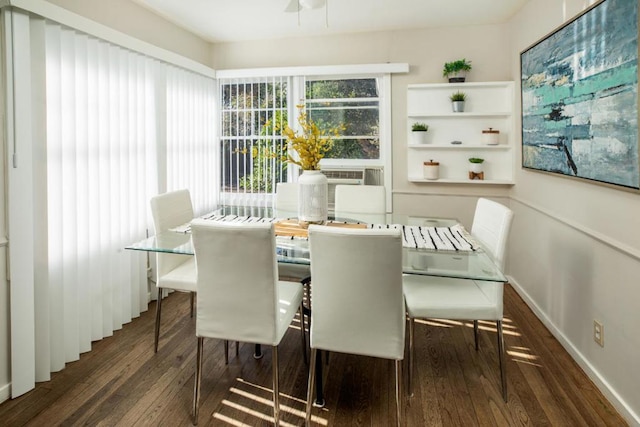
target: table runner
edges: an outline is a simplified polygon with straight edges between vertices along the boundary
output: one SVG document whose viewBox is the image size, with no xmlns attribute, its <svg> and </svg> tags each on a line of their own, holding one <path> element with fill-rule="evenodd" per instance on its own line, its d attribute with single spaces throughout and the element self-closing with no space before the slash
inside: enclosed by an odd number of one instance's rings
<svg viewBox="0 0 640 427">
<path fill-rule="evenodd" d="M 476 251 L 477 245 L 460 224 L 449 227 L 439 227 L 413 226 L 397 224 L 372 224 L 369 228 L 378 229 L 397 229 L 401 230 L 403 239 L 403 246 L 410 248 L 454 251 Z"/>
<path fill-rule="evenodd" d="M 397 224 L 377 224 L 349 223 L 334 221 L 330 221 L 325 225 L 337 227 L 383 229 L 397 229 L 401 231 L 403 240 L 403 246 L 409 248 L 454 251 L 473 251 L 477 250 L 477 245 L 460 224 L 449 227 L 412 226 Z M 276 237 L 284 237 L 292 239 L 308 239 L 308 230 L 300 225 L 296 219 L 273 218 L 219 214 L 212 213 L 199 217 L 208 220 L 228 222 L 257 223 L 274 223 Z M 190 233 L 190 223 L 171 229 L 171 231 Z"/>
</svg>

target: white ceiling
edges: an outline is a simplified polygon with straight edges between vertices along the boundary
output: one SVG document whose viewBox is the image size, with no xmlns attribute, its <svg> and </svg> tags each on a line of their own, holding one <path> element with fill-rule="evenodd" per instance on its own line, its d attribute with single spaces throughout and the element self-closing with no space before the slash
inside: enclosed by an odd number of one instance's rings
<svg viewBox="0 0 640 427">
<path fill-rule="evenodd" d="M 342 33 L 413 29 L 435 27 L 493 24 L 505 22 L 529 0 L 327 0 L 328 8 L 304 9 L 299 13 L 285 11 L 292 0 L 133 0 L 182 27 L 212 42 L 220 42 L 336 34 Z"/>
</svg>

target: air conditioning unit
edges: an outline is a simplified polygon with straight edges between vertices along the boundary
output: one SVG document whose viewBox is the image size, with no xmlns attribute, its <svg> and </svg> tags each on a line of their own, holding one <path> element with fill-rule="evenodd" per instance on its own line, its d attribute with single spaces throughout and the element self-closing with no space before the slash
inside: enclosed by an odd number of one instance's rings
<svg viewBox="0 0 640 427">
<path fill-rule="evenodd" d="M 328 207 L 331 212 L 335 207 L 335 189 L 336 185 L 384 185 L 382 167 L 378 168 L 352 167 L 333 167 L 322 168 L 321 172 L 328 178 Z"/>
</svg>

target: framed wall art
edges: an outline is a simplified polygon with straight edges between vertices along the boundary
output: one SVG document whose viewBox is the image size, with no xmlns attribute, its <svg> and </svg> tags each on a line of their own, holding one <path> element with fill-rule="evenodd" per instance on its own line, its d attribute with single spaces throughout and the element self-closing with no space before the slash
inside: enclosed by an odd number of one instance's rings
<svg viewBox="0 0 640 427">
<path fill-rule="evenodd" d="M 522 85 L 522 164 L 524 168 L 554 173 L 632 189 L 640 189 L 638 126 L 638 0 L 603 0 L 522 52 L 520 56 Z"/>
</svg>

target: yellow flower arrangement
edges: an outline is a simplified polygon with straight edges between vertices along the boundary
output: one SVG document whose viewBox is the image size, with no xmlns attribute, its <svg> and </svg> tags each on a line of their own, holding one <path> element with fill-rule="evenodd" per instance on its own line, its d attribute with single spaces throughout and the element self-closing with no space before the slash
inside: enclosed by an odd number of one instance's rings
<svg viewBox="0 0 640 427">
<path fill-rule="evenodd" d="M 302 105 L 298 105 L 299 112 L 298 121 L 301 128 L 301 133 L 294 132 L 289 126 L 285 126 L 282 133 L 287 139 L 291 149 L 296 151 L 299 159 L 296 159 L 289 154 L 287 160 L 291 163 L 298 165 L 304 170 L 320 170 L 319 162 L 331 148 L 333 144 L 333 138 L 339 136 L 344 127 L 341 126 L 327 130 L 320 130 L 314 121 L 309 118 Z"/>
</svg>

